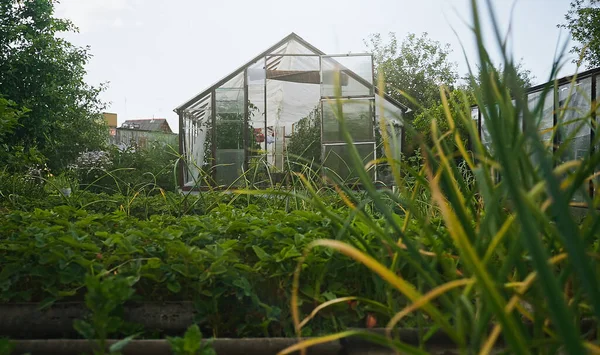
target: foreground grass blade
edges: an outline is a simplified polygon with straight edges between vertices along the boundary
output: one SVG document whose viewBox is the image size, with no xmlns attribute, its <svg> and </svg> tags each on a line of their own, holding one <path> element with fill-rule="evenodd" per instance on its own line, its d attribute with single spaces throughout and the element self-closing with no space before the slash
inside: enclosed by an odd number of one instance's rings
<svg viewBox="0 0 600 355">
<path fill-rule="evenodd" d="M 346 331 L 343 332 L 311 339 L 302 341 L 279 352 L 278 355 L 284 355 L 294 353 L 298 351 L 302 351 L 308 348 L 316 345 L 323 344 L 349 337 L 358 337 L 376 344 L 382 345 L 388 347 L 392 347 L 403 352 L 403 354 L 428 355 L 426 354 L 428 353 L 419 349 L 385 337 L 377 334 L 365 331 Z"/>
<path fill-rule="evenodd" d="M 318 240 L 310 244 L 309 249 L 319 246 L 329 247 L 348 256 L 361 263 L 367 267 L 403 294 L 412 302 L 416 302 L 423 297 L 416 289 L 413 285 L 398 276 L 371 257 L 361 252 L 353 247 L 341 242 L 332 240 Z M 457 344 L 462 342 L 457 335 L 452 327 L 446 319 L 446 317 L 430 304 L 425 304 L 422 307 L 447 333 Z"/>
</svg>

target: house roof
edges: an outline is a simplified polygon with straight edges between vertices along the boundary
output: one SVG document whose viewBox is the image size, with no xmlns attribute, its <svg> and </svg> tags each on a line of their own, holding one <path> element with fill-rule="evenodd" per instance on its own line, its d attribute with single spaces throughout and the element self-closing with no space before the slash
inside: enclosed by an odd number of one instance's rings
<svg viewBox="0 0 600 355">
<path fill-rule="evenodd" d="M 250 60 L 225 77 L 173 110 L 177 113 L 188 108 L 194 104 L 203 99 L 214 89 L 224 84 L 242 72 L 247 67 L 279 48 L 283 45 L 291 40 L 295 40 L 313 52 L 317 55 L 326 55 L 326 54 L 293 32 L 292 33 Z M 383 97 L 389 102 L 401 110 L 405 111 L 409 108 L 383 92 Z M 354 79 L 364 82 L 364 80 L 357 74 Z M 380 95 L 378 87 L 376 85 L 374 88 L 376 94 Z"/>
<path fill-rule="evenodd" d="M 169 125 L 167 120 L 163 118 L 154 118 L 150 119 L 139 119 L 127 120 L 122 124 L 120 128 L 126 129 L 130 129 L 144 131 L 157 131 L 169 133 L 173 133 Z M 164 128 L 166 124 L 166 129 Z"/>
</svg>

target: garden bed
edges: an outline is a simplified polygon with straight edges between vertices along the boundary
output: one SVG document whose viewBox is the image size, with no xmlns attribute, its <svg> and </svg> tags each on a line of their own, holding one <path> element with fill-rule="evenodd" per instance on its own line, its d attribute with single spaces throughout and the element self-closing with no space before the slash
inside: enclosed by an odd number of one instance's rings
<svg viewBox="0 0 600 355">
<path fill-rule="evenodd" d="M 37 354 L 74 354 L 91 353 L 94 345 L 88 340 L 82 340 L 73 327 L 74 320 L 89 317 L 89 312 L 83 302 L 61 302 L 41 310 L 36 303 L 16 303 L 0 305 L 0 335 L 9 337 L 16 346 L 13 353 L 18 354 L 26 353 Z M 193 302 L 145 302 L 128 304 L 124 307 L 123 320 L 142 325 L 146 333 L 163 336 L 183 334 L 189 326 L 193 324 L 196 313 Z M 274 354 L 296 343 L 297 338 L 217 338 L 211 343 L 217 354 L 235 355 L 240 354 Z M 388 349 L 358 338 L 346 338 L 341 340 L 319 345 L 310 349 L 309 354 L 321 355 L 338 354 L 395 354 Z M 123 354 L 171 354 L 171 347 L 168 341 L 159 339 L 132 340 L 123 350 Z M 427 350 L 434 354 L 447 354 L 454 350 L 455 346 L 451 339 L 441 332 L 436 332 L 427 340 Z M 420 331 L 415 329 L 401 329 L 394 332 L 395 337 L 405 343 L 415 346 L 419 346 L 419 340 L 426 329 Z M 375 333 L 384 334 L 384 329 L 371 329 Z M 119 340 L 109 340 L 108 345 L 115 344 Z"/>
<path fill-rule="evenodd" d="M 60 302 L 40 311 L 39 305 L 35 303 L 22 303 L 0 304 L 0 335 L 16 339 L 75 339 L 81 336 L 73 329 L 73 322 L 78 319 L 85 319 L 90 313 L 83 302 Z M 168 335 L 182 335 L 190 325 L 194 324 L 194 318 L 197 313 L 192 302 L 145 302 L 127 304 L 124 308 L 123 319 L 128 322 L 142 325 L 147 332 Z"/>
<path fill-rule="evenodd" d="M 265 355 L 276 354 L 280 351 L 296 343 L 298 339 L 288 338 L 248 338 L 244 339 L 216 339 L 211 343 L 217 355 Z M 30 353 L 34 355 L 79 355 L 83 353 L 91 353 L 94 347 L 89 341 L 83 340 L 26 340 L 24 341 L 15 341 L 14 354 Z M 307 355 L 395 355 L 396 351 L 373 345 L 356 347 L 342 342 L 332 342 L 308 348 Z M 163 355 L 172 354 L 171 346 L 164 340 L 137 340 L 129 343 L 122 351 L 122 355 Z M 433 344 L 426 350 L 433 355 L 447 355 L 458 354 L 455 348 L 441 344 Z M 115 344 L 118 340 L 110 340 L 109 345 Z"/>
<path fill-rule="evenodd" d="M 248 338 L 244 339 L 215 339 L 211 344 L 218 355 L 259 355 L 274 354 L 296 343 L 298 339 L 286 338 Z M 31 340 L 15 341 L 14 354 L 30 353 L 34 355 L 76 355 L 93 353 L 93 344 L 86 340 L 58 339 L 54 340 Z M 123 355 L 155 355 L 172 354 L 171 345 L 165 340 L 134 340 L 124 347 L 122 351 Z M 344 354 L 342 347 L 337 341 L 313 347 L 308 353 L 312 355 L 331 355 Z M 109 345 L 115 344 L 118 340 L 110 340 Z"/>
</svg>

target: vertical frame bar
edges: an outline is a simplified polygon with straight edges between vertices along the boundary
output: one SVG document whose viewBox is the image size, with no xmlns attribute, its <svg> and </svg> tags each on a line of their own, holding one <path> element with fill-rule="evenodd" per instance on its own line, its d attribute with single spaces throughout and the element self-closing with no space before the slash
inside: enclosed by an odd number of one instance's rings
<svg viewBox="0 0 600 355">
<path fill-rule="evenodd" d="M 375 75 L 375 69 L 374 60 L 374 56 L 371 52 L 370 57 L 371 57 L 371 61 L 372 71 L 371 69 L 372 74 L 371 83 L 372 81 L 371 90 L 371 95 L 375 96 L 376 95 L 375 84 L 376 86 Z M 382 98 L 384 94 L 380 93 L 382 96 Z"/>
<path fill-rule="evenodd" d="M 525 92 L 525 105 L 523 109 L 528 111 L 529 109 L 529 93 Z M 521 124 L 521 132 L 524 133 L 525 133 L 526 125 L 525 118 L 525 114 L 523 111 L 523 116 Z"/>
<path fill-rule="evenodd" d="M 177 178 L 179 187 L 183 190 L 184 186 L 184 166 L 187 162 L 187 158 L 184 152 L 184 146 L 185 142 L 184 138 L 185 130 L 183 115 L 183 111 L 178 109 L 179 129 L 179 145 L 178 150 L 180 157 L 178 165 L 178 176 Z"/>
<path fill-rule="evenodd" d="M 591 92 L 591 107 L 594 108 L 591 113 L 590 142 L 589 156 L 592 156 L 596 151 L 596 147 L 594 143 L 595 137 L 596 136 L 597 122 L 596 120 L 597 116 L 595 105 L 597 102 L 597 82 L 598 74 L 592 75 Z M 595 194 L 594 187 L 594 179 L 589 179 L 589 194 L 591 199 L 593 199 Z"/>
<path fill-rule="evenodd" d="M 478 128 L 477 126 L 479 138 L 481 139 L 482 126 L 482 122 L 483 116 L 482 117 L 481 107 L 478 106 L 478 118 L 477 122 Z"/>
<path fill-rule="evenodd" d="M 264 140 L 265 160 L 267 168 L 268 166 L 268 141 L 267 136 L 268 108 L 267 104 L 268 100 L 268 96 L 267 91 L 268 87 L 267 82 L 268 84 L 267 73 L 267 56 L 265 56 L 264 59 L 264 68 L 265 72 L 264 81 Z"/>
<path fill-rule="evenodd" d="M 244 158 L 244 171 L 247 171 L 249 166 L 249 132 L 249 109 L 248 104 L 249 106 L 248 94 L 249 90 L 248 85 L 248 78 L 247 67 L 244 70 L 244 78 L 243 82 L 244 88 L 244 111 L 243 136 Z"/>
<path fill-rule="evenodd" d="M 560 101 L 559 98 L 559 90 L 560 86 L 555 81 L 553 92 L 553 122 L 554 132 L 552 141 L 553 143 L 552 149 L 553 155 L 556 154 L 557 149 L 560 139 L 559 134 L 560 136 L 560 131 L 557 126 L 558 124 L 558 113 Z M 555 161 L 555 165 L 559 163 L 558 161 Z M 552 159 L 556 160 L 555 157 Z"/>
<path fill-rule="evenodd" d="M 326 156 L 325 153 L 325 147 L 323 143 L 324 122 L 325 121 L 324 112 L 324 100 L 320 98 L 320 108 L 321 114 L 320 112 L 321 118 L 320 136 L 321 152 L 321 164 L 324 165 Z M 325 176 L 325 171 L 321 169 L 322 173 L 322 176 Z"/>
<path fill-rule="evenodd" d="M 372 131 L 374 144 L 373 145 L 373 155 L 374 161 L 377 161 L 377 145 L 376 134 L 375 130 L 378 125 L 376 121 L 376 98 L 374 97 L 370 104 L 370 109 L 372 112 Z M 373 178 L 374 181 L 377 181 L 378 177 L 378 165 L 376 162 L 373 167 L 374 171 Z"/>
<path fill-rule="evenodd" d="M 322 94 L 323 77 L 322 66 L 322 56 L 319 56 L 319 68 L 320 78 L 319 91 L 320 103 L 319 107 L 320 111 L 319 113 L 320 117 L 320 142 L 319 142 L 321 149 L 321 165 L 323 165 L 325 161 L 325 150 L 323 144 L 324 119 L 324 114 Z M 322 176 L 324 176 L 324 172 L 322 169 L 321 171 Z"/>
<path fill-rule="evenodd" d="M 403 124 L 401 127 L 401 147 L 400 147 L 402 155 L 401 156 L 406 154 L 406 147 L 405 149 L 406 143 L 406 136 L 405 134 L 404 121 Z"/>
<path fill-rule="evenodd" d="M 217 138 L 217 134 L 216 129 L 217 131 L 216 118 L 217 111 L 216 98 L 216 91 L 214 88 L 211 93 L 211 123 L 212 121 L 211 127 L 211 136 L 212 140 L 211 145 L 212 159 L 210 171 L 213 181 L 216 185 L 216 172 L 217 144 L 216 140 Z"/>
<path fill-rule="evenodd" d="M 376 130 L 378 126 L 376 110 L 377 110 L 377 100 L 375 86 L 375 74 L 374 57 L 372 53 L 370 54 L 371 62 L 371 72 L 372 76 L 371 81 L 372 85 L 371 86 L 371 94 L 373 97 L 373 101 L 371 105 L 372 115 L 372 125 L 374 145 L 373 148 L 373 153 L 374 161 L 377 161 L 377 139 Z M 378 164 L 375 164 L 373 168 L 374 172 L 373 178 L 376 182 L 378 178 Z"/>
</svg>

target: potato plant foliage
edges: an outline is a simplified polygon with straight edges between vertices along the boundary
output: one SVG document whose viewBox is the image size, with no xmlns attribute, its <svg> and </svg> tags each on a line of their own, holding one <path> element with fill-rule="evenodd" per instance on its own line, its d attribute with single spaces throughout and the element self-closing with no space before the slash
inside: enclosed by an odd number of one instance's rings
<svg viewBox="0 0 600 355">
<path fill-rule="evenodd" d="M 0 216 L 0 302 L 40 302 L 44 307 L 59 301 L 83 301 L 86 294 L 86 277 L 93 275 L 103 278 L 108 276 L 136 280 L 129 302 L 152 301 L 193 301 L 198 312 L 198 322 L 208 336 L 292 336 L 293 332 L 288 305 L 293 273 L 305 247 L 316 239 L 335 237 L 341 226 L 319 212 L 296 210 L 290 212 L 254 205 L 235 207 L 221 204 L 205 215 L 189 215 L 178 217 L 166 214 L 143 219 L 127 216 L 125 212 L 95 213 L 65 205 L 30 211 L 7 211 Z M 381 281 L 369 274 L 366 268 L 328 250 L 309 255 L 305 262 L 307 272 L 303 275 L 302 303 L 307 310 L 322 302 L 339 297 L 359 294 L 384 302 L 385 295 Z M 307 334 L 324 332 L 349 326 L 362 326 L 367 312 L 385 312 L 386 307 L 363 304 L 357 307 L 344 304 L 337 308 L 342 312 L 336 315 L 325 314 L 314 322 Z M 362 240 L 366 248 L 385 254 L 366 225 L 357 222 L 355 226 L 363 231 Z"/>
</svg>

